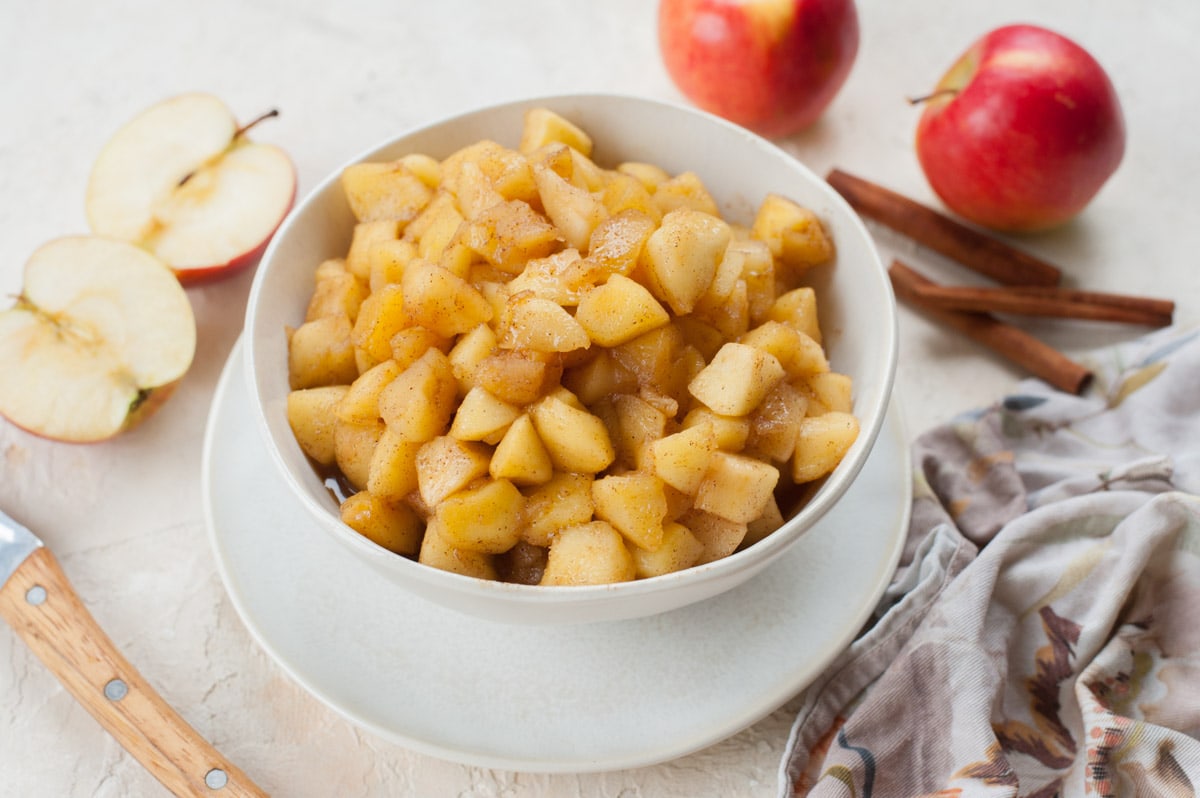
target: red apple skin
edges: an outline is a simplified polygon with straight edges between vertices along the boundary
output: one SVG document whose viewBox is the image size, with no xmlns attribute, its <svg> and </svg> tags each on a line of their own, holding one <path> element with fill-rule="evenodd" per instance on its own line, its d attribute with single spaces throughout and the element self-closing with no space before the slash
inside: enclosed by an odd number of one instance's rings
<svg viewBox="0 0 1200 798">
<path fill-rule="evenodd" d="M 1124 154 L 1126 135 L 1123 114 L 1113 83 L 1098 62 L 1080 46 L 1056 32 L 1029 25 L 1011 25 L 994 30 L 977 41 L 944 76 L 938 88 L 951 90 L 928 101 L 916 131 L 916 155 L 932 188 L 950 210 L 975 223 L 998 231 L 1029 232 L 1055 227 L 1078 215 L 1116 170 Z"/>
<path fill-rule="evenodd" d="M 658 26 L 660 51 L 667 71 L 681 92 L 700 107 L 772 139 L 789 135 L 812 125 L 835 97 L 851 71 L 859 46 L 859 20 L 852 0 L 660 0 Z"/>
</svg>

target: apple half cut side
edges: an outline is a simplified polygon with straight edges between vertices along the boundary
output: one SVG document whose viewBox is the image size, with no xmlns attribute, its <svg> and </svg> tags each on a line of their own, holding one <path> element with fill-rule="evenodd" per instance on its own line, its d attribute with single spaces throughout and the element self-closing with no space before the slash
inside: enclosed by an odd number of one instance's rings
<svg viewBox="0 0 1200 798">
<path fill-rule="evenodd" d="M 172 268 L 183 283 L 219 276 L 256 261 L 294 203 L 297 183 L 295 167 L 285 152 L 276 146 L 249 141 L 246 131 L 271 113 L 241 128 L 225 104 L 212 95 L 197 93 L 176 96 L 148 109 L 123 126 L 103 148 L 90 174 L 86 196 L 86 213 L 92 232 L 139 244 Z"/>
<path fill-rule="evenodd" d="M 168 398 L 191 364 L 196 346 L 196 325 L 188 298 L 176 276 L 158 258 L 127 242 L 95 236 L 70 236 L 49 242 L 34 252 L 25 268 L 23 289 L 14 306 L 0 313 L 0 372 L 0 413 L 17 426 L 42 437 L 71 442 L 94 442 L 108 439 L 144 420 Z"/>
</svg>

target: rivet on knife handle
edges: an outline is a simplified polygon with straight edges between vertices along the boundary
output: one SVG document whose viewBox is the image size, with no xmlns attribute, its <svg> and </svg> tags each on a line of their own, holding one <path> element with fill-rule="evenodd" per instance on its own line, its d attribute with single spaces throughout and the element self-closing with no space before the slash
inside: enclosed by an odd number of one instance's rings
<svg viewBox="0 0 1200 798">
<path fill-rule="evenodd" d="M 41 546 L 30 553 L 0 588 L 0 613 L 55 675 L 121 745 L 143 764 L 161 783 L 178 796 L 205 796 L 209 798 L 228 798 L 267 795 L 184 721 L 123 657 L 84 606 L 50 551 Z"/>
</svg>

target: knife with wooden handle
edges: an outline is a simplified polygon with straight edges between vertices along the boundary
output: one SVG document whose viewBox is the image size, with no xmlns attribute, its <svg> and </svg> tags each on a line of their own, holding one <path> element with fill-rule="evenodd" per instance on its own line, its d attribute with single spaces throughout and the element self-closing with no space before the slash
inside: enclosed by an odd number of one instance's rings
<svg viewBox="0 0 1200 798">
<path fill-rule="evenodd" d="M 0 511 L 0 613 L 70 692 L 126 750 L 175 795 L 217 798 L 267 795 L 240 770 L 231 764 L 189 725 L 151 688 L 141 675 L 122 656 L 82 603 L 53 555 L 32 532 Z"/>
</svg>

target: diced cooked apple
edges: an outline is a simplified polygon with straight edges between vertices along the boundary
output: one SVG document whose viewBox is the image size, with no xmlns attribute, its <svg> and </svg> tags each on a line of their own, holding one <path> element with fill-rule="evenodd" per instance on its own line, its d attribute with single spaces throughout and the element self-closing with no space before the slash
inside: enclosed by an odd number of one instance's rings
<svg viewBox="0 0 1200 798">
<path fill-rule="evenodd" d="M 616 170 L 620 173 L 629 175 L 637 179 L 652 193 L 656 190 L 657 186 L 670 179 L 670 174 L 658 165 L 643 162 L 627 161 L 618 165 Z"/>
<path fill-rule="evenodd" d="M 402 369 L 394 360 L 386 360 L 371 368 L 355 379 L 335 409 L 338 419 L 351 423 L 372 423 L 380 419 L 379 406 L 379 396 L 385 386 L 399 375 Z"/>
<path fill-rule="evenodd" d="M 607 476 L 593 481 L 592 490 L 595 513 L 597 517 L 610 523 L 630 541 L 642 549 L 655 550 L 662 544 L 663 524 L 668 509 L 663 482 L 653 474 L 642 472 L 631 472 L 624 474 Z"/>
<path fill-rule="evenodd" d="M 721 559 L 734 553 L 743 542 L 747 534 L 747 524 L 733 521 L 720 516 L 697 509 L 693 509 L 682 516 L 679 520 L 702 545 L 703 549 L 695 564 L 699 565 Z"/>
<path fill-rule="evenodd" d="M 719 215 L 718 205 L 696 172 L 686 171 L 657 184 L 652 198 L 664 215 L 681 208 L 693 210 L 715 217 Z"/>
<path fill-rule="evenodd" d="M 815 213 L 780 195 L 772 194 L 767 196 L 759 206 L 752 228 L 752 236 L 767 243 L 775 257 L 795 274 L 801 274 L 810 267 L 826 262 L 833 256 L 833 244 Z"/>
<path fill-rule="evenodd" d="M 548 482 L 526 492 L 526 512 L 527 524 L 522 533 L 522 539 L 536 546 L 548 546 L 559 530 L 589 522 L 593 519 L 594 508 L 591 490 L 593 478 L 589 475 L 561 472 L 555 472 Z"/>
<path fill-rule="evenodd" d="M 545 108 L 535 108 L 526 112 L 518 149 L 523 153 L 529 153 L 548 144 L 563 143 L 588 157 L 592 154 L 593 142 L 586 132 L 557 113 Z"/>
<path fill-rule="evenodd" d="M 474 219 L 481 211 L 506 200 L 494 187 L 489 177 L 485 174 L 478 161 L 468 161 L 463 163 L 459 171 L 454 191 L 463 215 L 467 219 Z"/>
<path fill-rule="evenodd" d="M 423 219 L 423 228 L 417 242 L 417 256 L 436 263 L 455 238 L 464 219 L 455 203 L 442 203 L 430 208 L 427 217 Z"/>
<path fill-rule="evenodd" d="M 457 382 L 459 395 L 464 396 L 476 383 L 476 372 L 483 360 L 489 356 L 497 347 L 497 339 L 493 330 L 486 324 L 480 324 L 459 337 L 450 351 L 448 357 Z"/>
<path fill-rule="evenodd" d="M 716 451 L 712 456 L 709 467 L 696 493 L 695 508 L 737 523 L 747 524 L 761 516 L 777 485 L 780 473 L 774 465 L 746 456 Z"/>
<path fill-rule="evenodd" d="M 362 304 L 351 335 L 351 341 L 355 347 L 359 371 L 363 371 L 392 357 L 390 341 L 392 337 L 411 323 L 404 310 L 404 300 L 400 285 L 387 285 L 379 291 L 372 293 Z"/>
<path fill-rule="evenodd" d="M 519 486 L 539 485 L 548 481 L 553 477 L 553 465 L 548 452 L 539 437 L 528 414 L 521 414 L 508 428 L 492 455 L 489 466 L 489 473 L 495 479 L 507 479 Z"/>
<path fill-rule="evenodd" d="M 325 466 L 334 465 L 334 433 L 336 408 L 349 389 L 345 386 L 338 385 L 312 388 L 289 392 L 287 400 L 287 418 L 297 442 L 306 455 L 314 461 Z"/>
<path fill-rule="evenodd" d="M 724 345 L 713 359 L 692 381 L 689 386 L 690 393 L 712 410 L 720 414 L 730 416 L 741 416 L 749 414 L 760 404 L 763 398 L 785 375 L 783 368 L 774 356 L 751 346 L 732 342 Z"/>
<path fill-rule="evenodd" d="M 496 580 L 497 574 L 492 555 L 481 552 L 457 548 L 450 544 L 442 533 L 442 524 L 435 518 L 431 518 L 427 525 L 418 556 L 419 563 L 453 573 L 488 580 Z"/>
<path fill-rule="evenodd" d="M 856 439 L 859 431 L 859 424 L 856 417 L 848 413 L 832 411 L 821 415 L 806 417 L 802 422 L 792 463 L 792 475 L 795 482 L 800 483 L 812 481 L 827 475 L 835 469 Z"/>
<path fill-rule="evenodd" d="M 364 281 L 369 281 L 374 250 L 378 245 L 399 239 L 399 226 L 395 220 L 382 219 L 380 220 L 360 222 L 354 227 L 350 246 L 345 259 L 347 270 L 357 278 Z"/>
<path fill-rule="evenodd" d="M 662 410 L 638 395 L 621 394 L 613 397 L 615 429 L 611 433 L 611 438 L 615 446 L 618 460 L 621 465 L 628 468 L 640 468 L 646 465 L 646 448 L 650 443 L 663 437 L 667 427 L 667 416 Z"/>
<path fill-rule="evenodd" d="M 761 324 L 766 318 L 767 313 L 777 297 L 777 287 L 774 259 L 766 243 L 753 239 L 740 239 L 731 243 L 729 248 L 739 251 L 742 256 L 742 278 L 746 285 L 748 308 L 751 325 Z"/>
<path fill-rule="evenodd" d="M 511 274 L 518 274 L 529 260 L 548 256 L 562 247 L 564 240 L 555 226 L 524 202 L 515 200 L 493 206 L 481 212 L 476 219 L 468 224 L 463 235 L 463 242 L 494 266 Z"/>
<path fill-rule="evenodd" d="M 700 425 L 707 424 L 712 427 L 717 448 L 723 451 L 737 453 L 744 448 L 750 432 L 750 418 L 742 416 L 726 416 L 718 414 L 706 407 L 697 407 L 687 413 L 682 423 L 682 428 L 687 429 Z"/>
<path fill-rule="evenodd" d="M 507 285 L 511 296 L 528 291 L 539 297 L 550 300 L 561 306 L 568 307 L 576 306 L 585 292 L 607 275 L 600 266 L 591 261 L 585 261 L 576 249 L 569 248 L 544 258 L 537 258 L 528 262 L 520 274 L 510 280 Z"/>
<path fill-rule="evenodd" d="M 346 316 L 328 316 L 304 323 L 291 332 L 288 341 L 288 364 L 290 388 L 299 389 L 339 384 L 348 385 L 359 375 L 351 339 L 352 325 Z"/>
<path fill-rule="evenodd" d="M 636 576 L 634 561 L 622 535 L 610 524 L 604 521 L 595 521 L 563 529 L 551 541 L 548 558 L 541 585 L 573 585 L 606 584 L 633 580 Z"/>
<path fill-rule="evenodd" d="M 661 218 L 629 207 L 601 221 L 593 231 L 587 247 L 588 259 L 609 274 L 631 275 L 634 271 L 646 242 L 657 227 Z"/>
<path fill-rule="evenodd" d="M 609 350 L 598 347 L 595 356 L 584 363 L 566 370 L 562 377 L 562 384 L 570 390 L 586 405 L 590 405 L 604 397 L 619 393 L 629 393 L 637 390 L 637 380 L 613 358 Z"/>
<path fill-rule="evenodd" d="M 532 411 L 534 425 L 557 470 L 591 474 L 598 473 L 612 463 L 615 453 L 605 425 L 601 420 L 587 411 L 575 408 L 555 396 L 549 396 L 534 404 Z"/>
<path fill-rule="evenodd" d="M 407 222 L 412 220 L 429 201 L 433 193 L 429 186 L 400 162 L 382 163 L 360 163 L 349 166 L 342 172 L 342 186 L 351 210 L 360 221 L 391 219 Z"/>
<path fill-rule="evenodd" d="M 405 270 L 401 285 L 405 311 L 410 323 L 420 325 L 442 336 L 451 337 L 468 331 L 492 318 L 493 312 L 491 305 L 474 286 L 462 278 L 433 263 L 415 259 Z"/>
<path fill-rule="evenodd" d="M 768 320 L 740 337 L 739 342 L 758 348 L 775 356 L 790 377 L 801 377 L 828 371 L 829 364 L 823 349 L 812 337 L 789 324 L 777 321 Z"/>
<path fill-rule="evenodd" d="M 307 308 L 305 320 L 310 321 L 326 316 L 344 315 L 353 322 L 357 316 L 359 308 L 369 292 L 364 283 L 346 270 L 330 274 L 317 280 L 314 291 Z"/>
<path fill-rule="evenodd" d="M 647 289 L 636 281 L 615 273 L 606 283 L 587 292 L 580 301 L 575 318 L 593 342 L 610 347 L 629 341 L 649 331 L 667 324 L 670 319 L 669 314 Z"/>
<path fill-rule="evenodd" d="M 569 246 L 585 252 L 593 232 L 608 214 L 604 205 L 586 189 L 573 185 L 551 169 L 538 165 L 534 169 L 534 178 L 545 213 L 566 240 Z"/>
<path fill-rule="evenodd" d="M 409 440 L 426 441 L 438 436 L 445 430 L 454 411 L 457 392 L 457 383 L 446 355 L 437 349 L 431 349 L 385 387 L 379 397 L 380 414 L 387 425 Z"/>
<path fill-rule="evenodd" d="M 808 335 L 818 343 L 823 341 L 818 316 L 815 291 L 811 287 L 803 286 L 784 293 L 777 298 L 766 315 L 768 319 L 785 323 Z"/>
<path fill-rule="evenodd" d="M 672 395 L 686 388 L 687 382 L 680 380 L 675 367 L 680 362 L 684 341 L 683 336 L 674 324 L 665 324 L 610 349 L 615 360 L 634 376 L 639 386 L 652 388 L 661 394 Z"/>
<path fill-rule="evenodd" d="M 423 444 L 421 442 L 406 440 L 393 429 L 385 429 L 374 450 L 368 472 L 367 490 L 374 495 L 393 502 L 401 501 L 418 489 L 417 455 Z"/>
<path fill-rule="evenodd" d="M 474 374 L 475 383 L 503 400 L 516 405 L 526 405 L 538 400 L 561 377 L 561 366 L 540 357 L 535 353 L 524 350 L 499 350 L 487 356 L 477 364 Z"/>
<path fill-rule="evenodd" d="M 502 553 L 512 548 L 520 539 L 520 533 L 523 523 L 525 498 L 512 483 L 505 479 L 487 480 L 480 486 L 457 492 L 441 502 L 436 511 L 441 536 L 454 548 L 491 554 Z"/>
<path fill-rule="evenodd" d="M 480 387 L 473 387 L 465 396 L 459 406 L 450 428 L 450 435 L 463 441 L 482 441 L 489 444 L 495 445 L 503 438 L 510 425 L 522 414 L 519 408 L 496 397 Z"/>
<path fill-rule="evenodd" d="M 417 247 L 412 241 L 400 239 L 375 242 L 368 254 L 369 277 L 368 281 L 370 292 L 378 291 L 388 284 L 397 284 L 401 282 L 404 269 L 417 255 Z"/>
<path fill-rule="evenodd" d="M 345 423 L 339 420 L 334 422 L 334 445 L 335 463 L 350 484 L 358 490 L 366 489 L 369 481 L 370 465 L 377 446 L 385 430 L 384 424 L 379 421 L 362 424 Z"/>
<path fill-rule="evenodd" d="M 444 352 L 449 348 L 449 339 L 419 325 L 413 325 L 396 332 L 389 340 L 392 360 L 398 365 L 401 370 L 405 369 L 421 357 L 431 348 L 436 348 Z"/>
<path fill-rule="evenodd" d="M 853 398 L 853 382 L 849 376 L 841 373 L 827 371 L 823 373 L 813 374 L 804 378 L 804 384 L 820 406 L 822 412 L 834 411 L 848 413 L 852 412 Z M 811 415 L 817 414 L 810 410 Z"/>
<path fill-rule="evenodd" d="M 684 570 L 696 564 L 704 554 L 705 546 L 688 528 L 677 522 L 669 521 L 663 525 L 663 534 L 661 544 L 652 551 L 636 547 L 630 549 L 635 565 L 635 570 L 639 578 L 648 578 Z"/>
<path fill-rule="evenodd" d="M 688 208 L 680 208 L 665 215 L 659 227 L 647 240 L 640 260 L 652 292 L 668 304 L 675 313 L 680 315 L 690 313 L 707 290 L 731 238 L 730 226 L 718 217 Z"/>
<path fill-rule="evenodd" d="M 487 475 L 490 455 L 488 448 L 476 442 L 464 441 L 448 436 L 440 436 L 420 445 L 415 458 L 417 486 L 422 502 L 430 508 L 435 508 L 447 497 L 464 489 L 478 478 Z"/>
<path fill-rule="evenodd" d="M 589 347 L 591 340 L 582 325 L 560 305 L 551 300 L 542 298 L 529 291 L 523 291 L 510 297 L 500 318 L 500 347 L 526 349 L 545 353 L 568 352 Z"/>
<path fill-rule="evenodd" d="M 784 518 L 776 500 L 772 497 L 765 508 L 761 516 L 747 525 L 747 533 L 741 545 L 745 546 L 752 545 L 766 537 L 784 524 Z"/>
<path fill-rule="evenodd" d="M 610 216 L 631 212 L 635 212 L 655 225 L 661 220 L 662 211 L 654 201 L 650 192 L 641 181 L 630 175 L 614 173 L 603 188 L 601 195 L 601 201 Z"/>
<path fill-rule="evenodd" d="M 389 502 L 366 491 L 361 491 L 346 498 L 341 504 L 340 515 L 342 521 L 357 532 L 380 546 L 396 553 L 410 556 L 418 553 L 425 525 L 421 518 L 408 506 L 402 503 Z"/>
<path fill-rule="evenodd" d="M 712 455 L 717 449 L 717 436 L 711 423 L 701 423 L 650 442 L 647 449 L 647 467 L 666 483 L 685 494 L 694 495 L 707 472 Z"/>
<path fill-rule="evenodd" d="M 767 395 L 751 417 L 751 431 L 744 450 L 758 458 L 782 463 L 789 459 L 794 451 L 800 425 L 808 409 L 808 401 L 803 394 L 786 381 L 780 381 Z"/>
</svg>

